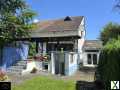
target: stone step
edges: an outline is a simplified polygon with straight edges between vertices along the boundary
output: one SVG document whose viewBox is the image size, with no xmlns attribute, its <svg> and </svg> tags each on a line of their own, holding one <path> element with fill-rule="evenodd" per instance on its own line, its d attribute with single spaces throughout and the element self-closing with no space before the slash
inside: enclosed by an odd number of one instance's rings
<svg viewBox="0 0 120 90">
<path fill-rule="evenodd" d="M 27 61 L 20 61 L 19 63 L 19 61 L 16 63 L 27 64 Z"/>
<path fill-rule="evenodd" d="M 5 73 L 10 74 L 21 74 L 23 72 L 20 72 L 16 71 L 18 72 L 14 71 L 7 70 L 7 72 Z"/>
<path fill-rule="evenodd" d="M 22 70 L 16 69 L 7 69 L 7 74 L 8 72 L 11 73 L 22 73 Z"/>
<path fill-rule="evenodd" d="M 21 74 L 24 69 L 26 69 L 27 63 L 27 61 L 23 60 L 25 61 L 22 60 L 20 61 L 19 61 L 15 64 L 7 69 L 7 73 L 10 73 Z"/>
<path fill-rule="evenodd" d="M 22 73 L 22 70 L 10 69 L 9 70 L 8 68 L 7 73 L 14 73 L 18 74 Z"/>
<path fill-rule="evenodd" d="M 18 71 L 22 71 L 23 69 L 11 67 L 6 70 L 13 70 Z"/>
<path fill-rule="evenodd" d="M 26 69 L 26 66 L 12 66 L 7 69 Z"/>
<path fill-rule="evenodd" d="M 26 63 L 18 63 L 14 64 L 14 66 L 26 66 L 28 64 Z"/>
</svg>

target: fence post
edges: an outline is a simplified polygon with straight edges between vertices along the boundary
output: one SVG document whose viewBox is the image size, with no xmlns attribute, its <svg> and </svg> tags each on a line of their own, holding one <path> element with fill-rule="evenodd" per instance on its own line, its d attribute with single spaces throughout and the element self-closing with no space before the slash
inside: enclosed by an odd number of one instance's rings
<svg viewBox="0 0 120 90">
<path fill-rule="evenodd" d="M 52 74 L 55 74 L 55 65 L 54 54 L 55 53 L 51 52 L 51 64 Z"/>
</svg>

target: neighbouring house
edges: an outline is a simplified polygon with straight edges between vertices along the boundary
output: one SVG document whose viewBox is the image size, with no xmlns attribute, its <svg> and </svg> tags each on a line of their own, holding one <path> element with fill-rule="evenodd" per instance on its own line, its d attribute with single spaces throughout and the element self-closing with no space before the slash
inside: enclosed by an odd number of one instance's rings
<svg viewBox="0 0 120 90">
<path fill-rule="evenodd" d="M 102 42 L 98 40 L 85 40 L 83 47 L 83 53 L 82 57 L 83 55 L 82 62 L 84 67 L 93 67 L 97 66 L 99 59 L 100 52 L 102 48 Z"/>
<path fill-rule="evenodd" d="M 23 57 L 24 55 L 25 57 L 17 60 L 22 60 L 26 62 L 21 62 L 24 63 L 28 63 L 27 70 L 25 71 L 28 71 L 32 69 L 32 66 L 35 67 L 35 65 L 39 67 L 40 69 L 40 70 L 48 68 L 46 69 L 53 74 L 57 74 L 72 75 L 78 70 L 80 63 L 83 63 L 83 66 L 90 67 L 94 67 L 98 62 L 99 54 L 102 47 L 102 43 L 100 41 L 96 40 L 85 40 L 86 33 L 85 24 L 85 17 L 83 16 L 78 16 L 72 17 L 68 16 L 61 19 L 51 20 L 39 22 L 37 23 L 37 27 L 36 29 L 31 31 L 30 38 L 23 38 L 18 41 L 19 42 L 23 42 L 19 45 L 25 45 L 25 47 L 19 47 L 19 49 L 22 48 L 22 54 L 20 53 L 17 54 Z M 40 54 L 46 55 L 46 53 L 50 55 L 50 61 L 48 62 L 42 62 L 44 63 L 39 62 L 31 63 L 31 61 L 27 61 L 29 59 L 27 59 L 29 47 L 28 43 L 24 44 L 26 41 L 32 42 L 36 42 L 36 51 L 39 55 Z M 8 53 L 6 53 L 13 57 L 12 58 L 16 55 L 14 52 L 14 56 L 12 52 Z M 15 50 L 19 51 L 17 47 Z M 8 62 L 8 57 L 7 60 Z M 10 65 L 12 65 L 11 63 Z M 20 65 L 19 67 L 21 67 Z M 19 63 L 18 64 L 19 66 Z"/>
</svg>

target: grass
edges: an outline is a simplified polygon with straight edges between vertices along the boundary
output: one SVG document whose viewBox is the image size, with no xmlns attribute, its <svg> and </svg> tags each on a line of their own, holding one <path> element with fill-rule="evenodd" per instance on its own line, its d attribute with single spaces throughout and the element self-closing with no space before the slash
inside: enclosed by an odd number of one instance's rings
<svg viewBox="0 0 120 90">
<path fill-rule="evenodd" d="M 57 80 L 53 79 L 49 77 L 38 76 L 40 77 L 36 77 L 30 80 L 25 81 L 25 82 L 20 85 L 12 87 L 12 90 L 75 90 L 75 82 L 73 81 Z"/>
</svg>

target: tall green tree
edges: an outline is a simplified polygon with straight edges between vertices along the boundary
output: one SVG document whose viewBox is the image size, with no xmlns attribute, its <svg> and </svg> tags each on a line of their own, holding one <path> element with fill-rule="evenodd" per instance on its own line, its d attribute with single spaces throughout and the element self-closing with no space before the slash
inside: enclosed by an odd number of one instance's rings
<svg viewBox="0 0 120 90">
<path fill-rule="evenodd" d="M 103 42 L 103 44 L 105 44 L 112 39 L 117 39 L 120 34 L 120 25 L 119 25 L 115 23 L 110 23 L 106 25 L 102 30 L 100 34 L 100 38 Z"/>
<path fill-rule="evenodd" d="M 113 39 L 110 41 L 108 41 L 106 45 L 105 44 L 100 54 L 99 63 L 97 69 L 97 71 L 99 75 L 97 78 L 98 79 L 103 80 L 105 83 L 106 89 L 104 90 L 110 90 L 110 81 L 113 81 L 120 80 L 120 71 L 119 73 L 120 69 L 120 37 L 117 38 L 119 39 Z"/>
<path fill-rule="evenodd" d="M 32 20 L 36 14 L 31 10 L 30 10 L 28 6 L 24 0 L 0 0 L 0 47 L 3 47 L 5 44 L 10 43 L 13 41 L 14 41 L 15 38 L 21 38 L 29 36 L 29 30 L 31 30 L 32 29 L 34 25 L 33 26 Z"/>
<path fill-rule="evenodd" d="M 31 10 L 24 0 L 0 0 L 0 59 L 2 59 L 2 51 L 3 47 L 9 43 L 14 43 L 12 42 L 16 40 L 14 39 L 20 38 L 29 37 L 30 30 L 35 26 L 32 22 L 33 19 L 36 15 L 36 13 Z"/>
</svg>

